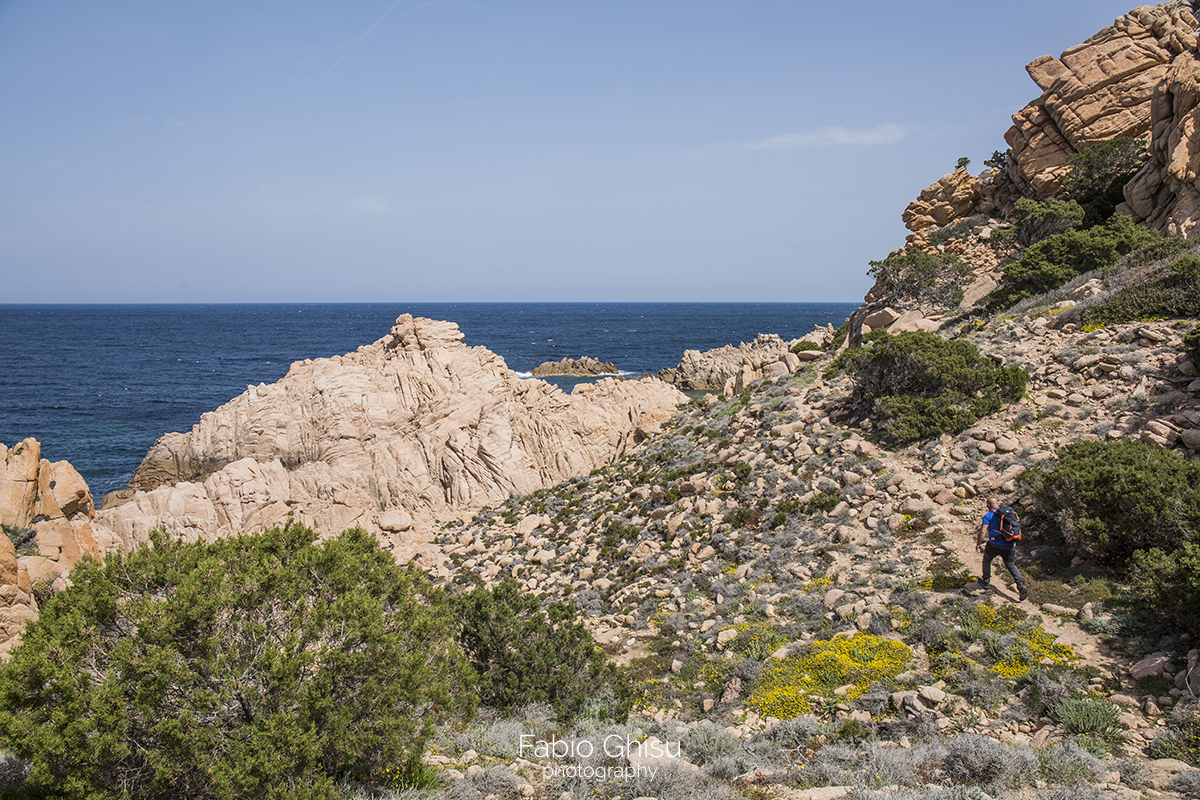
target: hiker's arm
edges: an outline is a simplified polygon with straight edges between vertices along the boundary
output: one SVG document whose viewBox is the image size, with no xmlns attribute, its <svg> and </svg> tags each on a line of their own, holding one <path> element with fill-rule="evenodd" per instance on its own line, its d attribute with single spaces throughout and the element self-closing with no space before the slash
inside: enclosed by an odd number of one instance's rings
<svg viewBox="0 0 1200 800">
<path fill-rule="evenodd" d="M 983 549 L 988 538 L 989 532 L 989 526 L 986 524 L 981 524 L 977 540 L 976 549 L 981 550 Z"/>
</svg>

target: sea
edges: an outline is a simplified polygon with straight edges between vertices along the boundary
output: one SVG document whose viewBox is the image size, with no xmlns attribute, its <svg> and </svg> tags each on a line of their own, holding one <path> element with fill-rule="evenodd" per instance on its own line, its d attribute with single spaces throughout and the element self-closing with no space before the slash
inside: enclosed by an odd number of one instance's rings
<svg viewBox="0 0 1200 800">
<path fill-rule="evenodd" d="M 0 305 L 0 442 L 11 446 L 29 436 L 41 441 L 43 458 L 69 461 L 82 474 L 98 500 L 107 492 L 125 487 L 150 446 L 164 433 L 190 430 L 202 413 L 215 409 L 253 385 L 278 381 L 294 361 L 343 354 L 383 337 L 402 313 L 457 322 L 467 345 L 488 347 L 523 377 L 542 362 L 590 356 L 613 362 L 622 375 L 637 376 L 677 365 L 686 349 L 705 350 L 752 340 L 760 333 L 776 333 L 786 339 L 801 337 L 818 325 L 840 325 L 858 305 L 850 303 L 371 303 L 349 304 Z M 568 392 L 579 379 L 554 378 Z"/>
</svg>

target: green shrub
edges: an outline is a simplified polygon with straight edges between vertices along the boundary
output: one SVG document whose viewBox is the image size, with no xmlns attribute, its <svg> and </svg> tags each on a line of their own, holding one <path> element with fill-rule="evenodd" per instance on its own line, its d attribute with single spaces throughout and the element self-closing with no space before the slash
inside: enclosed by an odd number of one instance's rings
<svg viewBox="0 0 1200 800">
<path fill-rule="evenodd" d="M 608 688 L 620 698 L 616 716 L 623 721 L 633 703 L 633 688 L 626 674 L 608 661 L 580 620 L 578 610 L 566 603 L 554 603 L 543 612 L 536 597 L 523 593 L 521 584 L 511 579 L 501 583 L 493 590 L 482 587 L 451 599 L 462 626 L 460 640 L 481 680 L 480 700 L 503 711 L 537 702 L 551 704 L 561 719 L 568 720 L 578 715 L 590 697 Z"/>
<path fill-rule="evenodd" d="M 11 541 L 18 557 L 39 554 L 36 540 L 36 530 L 32 527 L 21 528 L 4 524 L 3 532 Z"/>
<path fill-rule="evenodd" d="M 967 235 L 976 227 L 986 224 L 991 219 L 986 215 L 977 215 L 960 219 L 938 229 L 928 237 L 928 241 L 931 245 L 936 246 L 943 244 L 953 238 L 961 238 Z"/>
<path fill-rule="evenodd" d="M 807 504 L 808 509 L 816 510 L 827 513 L 831 511 L 841 502 L 841 498 L 837 495 L 824 492 L 818 492 Z"/>
<path fill-rule="evenodd" d="M 946 432 L 957 433 L 975 423 L 979 418 L 997 412 L 1006 400 L 1015 401 L 1024 395 L 1028 374 L 1018 367 L 1002 367 L 980 354 L 974 345 L 963 339 L 944 340 L 932 333 L 917 331 L 893 336 L 878 330 L 866 337 L 867 347 L 845 353 L 845 366 L 855 385 L 848 405 L 851 412 L 860 416 L 874 414 L 888 439 L 895 442 L 916 441 Z"/>
<path fill-rule="evenodd" d="M 1193 362 L 1200 366 L 1200 325 L 1196 325 L 1189 333 L 1185 335 L 1183 340 L 1186 352 L 1192 358 Z"/>
<path fill-rule="evenodd" d="M 1200 634 L 1200 545 L 1189 541 L 1183 543 L 1173 551 L 1156 548 L 1136 551 L 1133 555 L 1133 592 L 1152 608 L 1161 610 L 1188 627 L 1194 632 Z"/>
<path fill-rule="evenodd" d="M 1171 264 L 1171 269 L 1176 273 L 1183 276 L 1195 278 L 1200 276 L 1200 258 L 1191 254 L 1185 254 Z"/>
<path fill-rule="evenodd" d="M 985 166 L 994 169 L 1003 170 L 1011 153 L 1011 148 L 1004 151 L 994 151 L 991 157 L 984 161 Z"/>
<path fill-rule="evenodd" d="M 1056 706 L 1051 712 L 1054 719 L 1065 727 L 1068 732 L 1076 734 L 1090 734 L 1105 738 L 1115 735 L 1118 729 L 1117 719 L 1121 711 L 1115 704 L 1104 698 L 1093 696 L 1081 696 L 1067 699 Z"/>
<path fill-rule="evenodd" d="M 1035 493 L 1055 513 L 1069 544 L 1132 580 L 1131 592 L 1151 609 L 1181 622 L 1200 634 L 1200 545 L 1196 540 L 1200 524 L 1200 461 L 1185 459 L 1173 450 L 1162 450 L 1148 443 L 1127 440 L 1111 442 L 1073 442 L 1062 449 L 1053 472 L 1041 466 L 1030 471 L 1026 479 Z"/>
<path fill-rule="evenodd" d="M 160 532 L 151 534 L 151 545 L 131 554 L 111 554 L 103 566 L 86 558 L 72 571 L 73 585 L 54 598 L 0 671 L 0 744 L 32 762 L 29 783 L 34 792 L 73 798 L 133 797 L 320 798 L 334 796 L 336 783 L 346 780 L 382 784 L 395 770 L 412 771 L 436 725 L 457 710 L 469 710 L 469 669 L 453 637 L 453 626 L 443 596 L 417 571 L 401 567 L 366 533 L 354 529 L 318 546 L 312 530 L 290 523 L 257 536 L 236 537 L 211 544 L 173 542 Z"/>
<path fill-rule="evenodd" d="M 1200 461 L 1188 461 L 1176 452 L 1135 440 L 1119 440 L 1110 442 L 1092 441 L 1073 442 L 1060 450 L 1057 465 L 1050 471 L 1043 467 L 1031 469 L 1028 480 L 1040 499 L 1056 513 L 1070 543 L 1106 565 L 1124 569 L 1134 551 L 1157 548 L 1172 552 L 1191 539 L 1200 528 Z"/>
<path fill-rule="evenodd" d="M 1088 227 L 1102 223 L 1111 217 L 1117 205 L 1124 201 L 1123 188 L 1148 159 L 1146 143 L 1139 139 L 1122 137 L 1097 144 L 1085 151 L 1071 155 L 1068 159 L 1071 169 L 1062 182 L 1062 192 L 1065 197 L 1078 203 L 1085 211 L 1084 226 Z"/>
<path fill-rule="evenodd" d="M 898 255 L 892 255 L 882 261 L 871 261 L 869 274 L 876 279 L 875 290 L 890 303 L 906 300 L 912 300 L 923 306 L 938 308 L 949 308 L 957 306 L 963 298 L 963 284 L 971 272 L 970 267 L 956 256 L 949 254 L 931 254 L 911 248 Z"/>
<path fill-rule="evenodd" d="M 1085 230 L 1071 230 L 1046 238 L 1029 247 L 1021 259 L 1004 267 L 1001 285 L 989 296 L 987 308 L 990 313 L 1010 307 L 1021 300 L 1047 292 L 1086 272 L 1108 268 L 1117 262 L 1120 257 L 1160 238 L 1158 234 L 1138 226 L 1125 214 L 1113 215 L 1105 224 Z"/>
<path fill-rule="evenodd" d="M 797 353 L 804 351 L 821 350 L 822 348 L 814 342 L 805 340 L 800 340 L 789 349 L 793 353 Z"/>
<path fill-rule="evenodd" d="M 1200 704 L 1194 702 L 1179 705 L 1172 713 L 1170 726 L 1153 740 L 1147 751 L 1152 758 L 1174 758 L 1185 762 L 1195 767 L 1200 767 Z"/>
<path fill-rule="evenodd" d="M 1023 245 L 1028 246 L 1054 235 L 1061 234 L 1080 225 L 1084 216 L 1084 210 L 1075 201 L 1065 201 L 1052 198 L 1040 203 L 1027 198 L 1020 198 L 1015 203 L 1009 218 L 1014 222 L 1016 240 Z"/>
</svg>

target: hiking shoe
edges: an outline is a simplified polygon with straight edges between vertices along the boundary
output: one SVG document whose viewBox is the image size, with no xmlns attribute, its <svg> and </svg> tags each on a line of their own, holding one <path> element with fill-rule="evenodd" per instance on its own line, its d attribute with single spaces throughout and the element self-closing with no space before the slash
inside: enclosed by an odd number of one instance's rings
<svg viewBox="0 0 1200 800">
<path fill-rule="evenodd" d="M 1019 601 L 1025 601 L 1028 596 L 1028 590 L 1025 584 L 1021 584 L 1018 588 Z"/>
<path fill-rule="evenodd" d="M 977 579 L 977 580 L 968 585 L 968 590 L 973 593 L 976 592 L 983 592 L 990 591 L 990 584 Z"/>
</svg>

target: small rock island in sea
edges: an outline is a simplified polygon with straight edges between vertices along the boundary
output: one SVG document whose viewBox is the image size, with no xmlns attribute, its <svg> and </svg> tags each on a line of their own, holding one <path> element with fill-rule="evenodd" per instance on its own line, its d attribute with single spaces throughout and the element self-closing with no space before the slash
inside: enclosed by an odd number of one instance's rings
<svg viewBox="0 0 1200 800">
<path fill-rule="evenodd" d="M 597 358 L 586 356 L 576 359 L 565 358 L 556 362 L 545 362 L 534 368 L 531 374 L 535 376 L 566 376 L 589 377 L 604 375 L 615 375 L 620 372 L 612 362 L 602 362 Z"/>
</svg>

